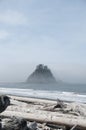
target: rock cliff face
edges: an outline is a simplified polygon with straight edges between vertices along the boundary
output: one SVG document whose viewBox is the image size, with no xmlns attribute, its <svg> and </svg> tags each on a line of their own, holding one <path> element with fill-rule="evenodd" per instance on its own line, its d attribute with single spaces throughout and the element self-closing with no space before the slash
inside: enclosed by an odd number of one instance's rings
<svg viewBox="0 0 86 130">
<path fill-rule="evenodd" d="M 36 68 L 34 72 L 27 78 L 26 82 L 31 83 L 56 83 L 56 80 L 51 71 L 48 67 L 41 64 L 39 64 Z"/>
</svg>

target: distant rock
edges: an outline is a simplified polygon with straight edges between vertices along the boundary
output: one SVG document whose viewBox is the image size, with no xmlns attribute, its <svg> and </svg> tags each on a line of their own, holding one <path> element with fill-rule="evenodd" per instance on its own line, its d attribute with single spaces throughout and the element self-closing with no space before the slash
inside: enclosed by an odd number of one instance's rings
<svg viewBox="0 0 86 130">
<path fill-rule="evenodd" d="M 29 83 L 56 83 L 56 80 L 51 71 L 48 67 L 42 64 L 39 64 L 36 68 L 34 72 L 27 78 L 26 82 Z"/>
</svg>

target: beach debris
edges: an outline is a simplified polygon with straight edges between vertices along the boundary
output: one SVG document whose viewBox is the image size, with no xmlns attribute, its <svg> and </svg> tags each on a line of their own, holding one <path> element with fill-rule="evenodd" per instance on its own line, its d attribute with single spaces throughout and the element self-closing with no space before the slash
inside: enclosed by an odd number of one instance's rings
<svg viewBox="0 0 86 130">
<path fill-rule="evenodd" d="M 57 103 L 53 108 L 53 109 L 58 108 L 62 108 L 66 107 L 66 106 L 62 100 L 58 99 L 57 98 Z"/>
<path fill-rule="evenodd" d="M 2 123 L 0 121 L 0 130 L 2 129 Z"/>
<path fill-rule="evenodd" d="M 63 109 L 63 112 L 64 114 L 68 113 L 66 114 L 71 114 L 75 116 L 79 116 L 86 117 L 85 109 L 83 105 L 78 105 L 80 104 L 76 105 L 74 104 L 76 103 L 70 103 L 68 104 L 66 109 Z"/>
<path fill-rule="evenodd" d="M 30 130 L 37 130 L 37 122 L 33 121 L 35 122 L 30 123 L 27 125 L 29 129 Z"/>
<path fill-rule="evenodd" d="M 45 110 L 55 112 L 59 110 L 60 111 L 64 112 L 64 110 L 67 106 L 62 100 L 58 99 L 57 98 L 57 103 L 55 104 L 50 105 L 52 104 L 46 104 L 46 106 L 44 106 L 43 110 Z"/>
<path fill-rule="evenodd" d="M 41 99 L 27 98 L 16 97 L 15 102 L 13 100 L 14 96 L 11 101 L 12 101 L 13 105 L 8 107 L 8 109 L 2 113 L 1 112 L 2 119 L 0 122 L 0 130 L 86 130 L 86 119 L 84 115 L 86 114 L 86 105 L 84 104 L 72 102 L 68 102 L 62 101 L 58 99 L 57 103 L 56 105 L 56 101 L 45 100 Z M 21 102 L 21 100 L 25 101 L 23 100 L 29 101 L 26 103 L 24 102 Z M 19 102 L 17 99 L 17 98 L 20 100 Z M 33 102 L 31 103 L 27 103 L 29 102 Z M 46 109 L 42 109 L 45 107 Z M 48 107 L 49 110 L 47 110 Z M 16 103 L 16 107 L 15 105 Z M 16 117 L 13 117 L 14 116 Z M 76 124 L 78 125 L 75 125 Z"/>
<path fill-rule="evenodd" d="M 2 130 L 27 130 L 27 121 L 25 119 L 13 117 L 2 121 Z"/>
<path fill-rule="evenodd" d="M 76 125 L 74 125 L 70 130 L 76 130 L 74 129 L 78 126 Z"/>
<path fill-rule="evenodd" d="M 50 130 L 52 129 L 45 124 L 47 123 L 40 123 L 42 124 L 38 123 L 37 127 L 38 125 L 38 130 L 40 130 L 41 127 L 41 130 Z"/>
<path fill-rule="evenodd" d="M 9 97 L 5 95 L 1 95 L 0 98 L 0 113 L 2 113 L 10 104 L 10 98 Z"/>
<path fill-rule="evenodd" d="M 85 108 L 84 109 L 83 105 L 82 105 L 77 104 L 76 106 L 74 102 L 72 102 L 68 103 L 61 100 L 57 99 L 57 104 L 56 105 L 54 104 L 50 105 L 52 104 L 46 104 L 48 105 L 44 106 L 45 107 L 40 110 L 42 110 L 54 112 L 60 112 L 64 114 L 70 114 L 75 116 L 79 116 L 86 117 Z"/>
<path fill-rule="evenodd" d="M 51 128 L 54 129 L 59 129 L 66 130 L 66 126 L 62 125 L 58 125 L 47 123 L 46 125 Z"/>
</svg>

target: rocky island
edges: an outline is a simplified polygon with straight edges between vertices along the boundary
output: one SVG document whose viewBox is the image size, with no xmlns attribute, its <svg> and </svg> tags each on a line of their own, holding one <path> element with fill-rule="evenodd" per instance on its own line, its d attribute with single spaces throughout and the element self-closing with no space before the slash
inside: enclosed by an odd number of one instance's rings
<svg viewBox="0 0 86 130">
<path fill-rule="evenodd" d="M 48 67 L 42 64 L 41 64 L 37 65 L 37 66 L 34 72 L 27 78 L 26 82 L 29 83 L 57 83 L 56 80 L 51 71 Z"/>
</svg>

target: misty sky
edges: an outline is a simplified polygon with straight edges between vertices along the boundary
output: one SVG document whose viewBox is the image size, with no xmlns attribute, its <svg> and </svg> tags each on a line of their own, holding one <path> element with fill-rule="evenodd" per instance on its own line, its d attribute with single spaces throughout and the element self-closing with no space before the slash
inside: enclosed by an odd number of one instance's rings
<svg viewBox="0 0 86 130">
<path fill-rule="evenodd" d="M 42 63 L 49 66 L 49 67 L 52 71 L 57 79 L 59 78 L 60 79 L 67 82 L 80 83 L 86 83 L 86 1 L 84 0 L 0 0 L 0 82 L 18 82 L 25 81 L 29 74 L 34 70 L 36 65 L 40 63 Z"/>
</svg>

